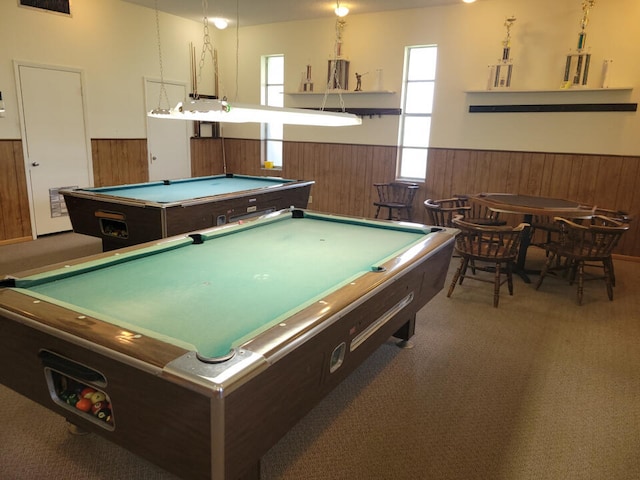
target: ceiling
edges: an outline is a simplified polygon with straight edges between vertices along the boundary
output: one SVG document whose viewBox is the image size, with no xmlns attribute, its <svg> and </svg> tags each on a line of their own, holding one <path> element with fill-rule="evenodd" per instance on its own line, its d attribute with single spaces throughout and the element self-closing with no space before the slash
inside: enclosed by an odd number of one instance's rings
<svg viewBox="0 0 640 480">
<path fill-rule="evenodd" d="M 203 17 L 203 1 L 208 3 L 207 12 L 207 17 L 220 17 L 228 19 L 230 25 L 234 26 L 238 17 L 240 26 L 246 26 L 280 22 L 303 20 L 334 16 L 335 1 L 307 0 L 157 0 L 159 10 L 171 14 L 200 22 Z M 352 1 L 340 1 L 341 5 L 349 7 L 351 14 L 357 14 L 445 5 L 460 3 L 463 0 L 354 0 Z M 127 2 L 155 9 L 155 0 L 122 0 Z"/>
</svg>

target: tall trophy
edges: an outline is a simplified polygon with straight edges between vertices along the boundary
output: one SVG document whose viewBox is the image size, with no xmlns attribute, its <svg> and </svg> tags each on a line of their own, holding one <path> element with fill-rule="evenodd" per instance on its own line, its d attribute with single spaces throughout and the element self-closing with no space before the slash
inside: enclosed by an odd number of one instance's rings
<svg viewBox="0 0 640 480">
<path fill-rule="evenodd" d="M 513 68 L 512 58 L 510 58 L 511 40 L 511 29 L 516 19 L 514 15 L 505 19 L 504 26 L 506 27 L 507 33 L 505 39 L 502 43 L 503 44 L 502 57 L 497 64 L 491 65 L 489 67 L 489 75 L 487 89 L 506 88 L 510 88 Z"/>
<path fill-rule="evenodd" d="M 580 23 L 581 30 L 578 36 L 576 52 L 567 54 L 563 85 L 563 88 L 570 88 L 579 86 L 584 87 L 587 85 L 591 54 L 586 51 L 586 29 L 588 22 L 588 18 L 590 10 L 595 5 L 595 0 L 583 0 L 582 5 L 583 15 Z"/>
<path fill-rule="evenodd" d="M 334 46 L 334 57 L 328 61 L 328 81 L 327 90 L 348 90 L 349 66 L 350 62 L 343 57 L 342 46 L 343 48 L 343 41 L 342 37 L 344 28 L 346 24 L 343 18 L 336 19 L 336 38 Z"/>
</svg>

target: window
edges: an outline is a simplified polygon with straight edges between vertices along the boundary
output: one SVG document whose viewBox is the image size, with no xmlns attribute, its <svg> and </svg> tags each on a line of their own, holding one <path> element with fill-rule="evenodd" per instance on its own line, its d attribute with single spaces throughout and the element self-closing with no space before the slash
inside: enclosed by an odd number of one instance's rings
<svg viewBox="0 0 640 480">
<path fill-rule="evenodd" d="M 398 176 L 403 179 L 422 180 L 426 179 L 427 160 L 433 104 L 435 81 L 437 50 L 437 46 L 416 46 L 406 48 L 403 86 L 402 95 L 402 113 L 399 126 L 399 141 Z"/>
<path fill-rule="evenodd" d="M 284 107 L 284 55 L 263 56 L 262 69 L 262 77 L 263 79 L 261 101 L 262 105 L 278 107 Z M 266 123 L 261 125 L 261 132 L 262 146 L 261 153 L 262 165 L 278 168 L 282 168 L 283 134 L 283 125 L 276 123 Z"/>
</svg>

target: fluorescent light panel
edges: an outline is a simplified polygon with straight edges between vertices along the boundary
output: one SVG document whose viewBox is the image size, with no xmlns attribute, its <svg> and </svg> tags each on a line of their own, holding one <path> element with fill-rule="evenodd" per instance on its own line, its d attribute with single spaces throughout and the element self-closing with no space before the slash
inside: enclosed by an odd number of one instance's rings
<svg viewBox="0 0 640 480">
<path fill-rule="evenodd" d="M 239 123 L 277 123 L 310 126 L 350 126 L 361 125 L 362 119 L 354 114 L 308 110 L 296 108 L 272 107 L 258 105 L 230 104 L 225 101 L 214 99 L 197 99 L 180 103 L 174 108 L 170 110 L 154 110 L 148 114 L 150 117 L 194 121 Z"/>
</svg>

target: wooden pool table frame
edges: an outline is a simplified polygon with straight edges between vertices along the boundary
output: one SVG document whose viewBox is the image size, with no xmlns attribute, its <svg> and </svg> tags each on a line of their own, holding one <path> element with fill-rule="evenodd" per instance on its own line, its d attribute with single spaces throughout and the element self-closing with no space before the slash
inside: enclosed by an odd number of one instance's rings
<svg viewBox="0 0 640 480">
<path fill-rule="evenodd" d="M 78 313 L 7 288 L 0 288 L 0 383 L 63 416 L 82 429 L 96 433 L 179 476 L 191 479 L 230 479 L 259 478 L 261 457 L 324 397 L 391 336 L 408 341 L 414 334 L 416 313 L 443 287 L 453 249 L 455 230 L 446 229 L 427 236 L 409 251 L 384 263 L 381 271 L 366 273 L 363 281 L 350 283 L 288 318 L 285 324 L 267 330 L 244 343 L 232 360 L 219 364 L 207 364 L 197 360 L 195 353 L 147 336 L 139 338 L 117 326 L 89 317 L 78 317 Z M 111 399 L 115 428 L 109 430 L 54 402 L 43 375 L 45 368 L 61 368 L 57 365 L 47 365 L 43 352 L 51 353 L 74 366 L 86 367 L 101 374 L 106 380 L 100 387 Z M 335 349 L 344 342 L 347 346 L 341 367 L 332 371 L 330 360 Z M 77 371 L 68 375 L 91 386 Z M 104 253 L 83 259 L 103 258 L 113 254 Z M 31 275 L 52 267 L 23 273 Z"/>
<path fill-rule="evenodd" d="M 74 232 L 102 239 L 103 251 L 107 251 L 169 237 L 187 232 L 204 229 L 288 208 L 292 206 L 303 209 L 307 207 L 313 181 L 305 181 L 280 179 L 282 183 L 275 183 L 266 187 L 166 203 L 125 198 L 88 189 L 66 189 L 62 191 Z M 104 229 L 105 224 L 114 225 L 122 225 L 126 231 L 126 236 L 119 236 Z M 226 177 L 243 177 L 242 175 L 226 174 Z M 210 177 L 200 177 L 186 180 L 197 180 Z M 275 177 L 264 177 L 271 180 Z"/>
</svg>

